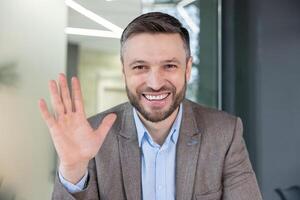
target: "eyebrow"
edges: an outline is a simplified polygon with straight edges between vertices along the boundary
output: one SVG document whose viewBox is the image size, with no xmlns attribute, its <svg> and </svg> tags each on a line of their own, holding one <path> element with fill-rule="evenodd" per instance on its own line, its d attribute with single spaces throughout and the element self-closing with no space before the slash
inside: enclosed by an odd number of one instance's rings
<svg viewBox="0 0 300 200">
<path fill-rule="evenodd" d="M 174 58 L 170 59 L 169 59 L 161 61 L 160 64 L 171 63 L 181 64 L 180 63 L 180 61 L 178 59 Z M 148 64 L 148 62 L 144 60 L 135 60 L 133 61 L 128 65 L 131 66 L 139 64 Z"/>
<path fill-rule="evenodd" d="M 147 62 L 143 60 L 135 60 L 133 61 L 128 65 L 131 66 L 139 64 L 146 64 Z"/>
<path fill-rule="evenodd" d="M 162 63 L 175 63 L 180 64 L 180 61 L 178 59 L 174 58 L 170 59 L 168 59 L 161 62 Z"/>
</svg>

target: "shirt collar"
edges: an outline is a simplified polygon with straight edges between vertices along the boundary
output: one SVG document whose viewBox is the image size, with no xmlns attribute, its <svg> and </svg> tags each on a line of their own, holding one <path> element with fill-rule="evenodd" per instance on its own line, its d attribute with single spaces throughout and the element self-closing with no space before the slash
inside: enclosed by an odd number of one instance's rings
<svg viewBox="0 0 300 200">
<path fill-rule="evenodd" d="M 165 141 L 166 142 L 168 142 L 170 140 L 175 144 L 176 144 L 178 139 L 180 126 L 182 118 L 182 111 L 183 109 L 182 102 L 179 107 L 179 111 L 167 137 Z M 147 130 L 140 119 L 135 108 L 133 108 L 133 113 L 135 124 L 136 126 L 138 139 L 139 147 L 141 147 L 143 139 L 146 137 L 148 137 L 148 139 L 152 140 L 152 139 Z"/>
</svg>

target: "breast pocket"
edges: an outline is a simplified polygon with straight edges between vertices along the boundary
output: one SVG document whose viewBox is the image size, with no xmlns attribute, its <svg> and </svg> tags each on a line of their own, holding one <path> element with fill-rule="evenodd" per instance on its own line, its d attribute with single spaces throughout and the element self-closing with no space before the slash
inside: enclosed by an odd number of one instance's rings
<svg viewBox="0 0 300 200">
<path fill-rule="evenodd" d="M 222 190 L 219 190 L 219 191 L 211 193 L 205 194 L 199 194 L 195 195 L 195 200 L 220 200 L 222 195 Z"/>
</svg>

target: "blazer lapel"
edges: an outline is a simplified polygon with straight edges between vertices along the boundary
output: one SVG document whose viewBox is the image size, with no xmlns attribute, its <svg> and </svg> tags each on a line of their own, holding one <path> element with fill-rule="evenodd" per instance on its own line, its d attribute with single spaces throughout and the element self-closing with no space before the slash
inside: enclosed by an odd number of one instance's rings
<svg viewBox="0 0 300 200">
<path fill-rule="evenodd" d="M 133 117 L 132 107 L 128 105 L 128 109 L 125 110 L 123 115 L 119 138 L 119 147 L 122 171 L 126 196 L 127 199 L 134 200 L 141 200 L 141 179 L 140 154 L 140 150 L 138 144 L 137 134 L 135 125 Z"/>
<path fill-rule="evenodd" d="M 194 186 L 194 181 L 196 173 L 197 163 L 199 154 L 200 146 L 200 142 L 201 136 L 200 131 L 202 124 L 197 123 L 193 111 L 192 106 L 190 102 L 184 99 L 183 106 L 183 115 L 182 120 L 179 137 L 177 145 L 176 166 L 176 200 L 185 200 L 192 199 L 193 190 Z"/>
</svg>

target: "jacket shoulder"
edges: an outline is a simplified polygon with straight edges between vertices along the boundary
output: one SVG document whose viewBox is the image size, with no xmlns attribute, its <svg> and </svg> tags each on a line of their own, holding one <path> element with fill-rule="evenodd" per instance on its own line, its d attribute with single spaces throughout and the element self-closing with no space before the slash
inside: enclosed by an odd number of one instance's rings
<svg viewBox="0 0 300 200">
<path fill-rule="evenodd" d="M 231 120 L 235 121 L 237 118 L 237 117 L 224 111 L 202 105 L 189 100 L 186 101 L 190 104 L 190 105 L 196 117 L 201 116 L 202 116 L 202 120 L 209 121 L 211 121 L 215 123 L 222 121 L 228 121 L 226 120 L 233 121 Z"/>
<path fill-rule="evenodd" d="M 232 139 L 238 122 L 240 122 L 240 118 L 233 115 L 223 111 L 214 108 L 210 108 L 191 101 L 189 101 L 191 107 L 197 124 L 202 124 L 202 128 L 204 128 L 204 134 L 208 137 L 218 138 L 218 140 L 222 138 L 226 140 L 224 141 L 230 142 Z"/>
</svg>

